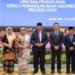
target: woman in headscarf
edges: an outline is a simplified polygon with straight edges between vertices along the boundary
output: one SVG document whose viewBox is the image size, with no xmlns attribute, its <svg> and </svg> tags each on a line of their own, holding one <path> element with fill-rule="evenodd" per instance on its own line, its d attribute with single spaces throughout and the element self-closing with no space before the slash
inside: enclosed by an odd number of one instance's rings
<svg viewBox="0 0 75 75">
<path fill-rule="evenodd" d="M 30 46 L 30 37 L 27 33 L 27 30 L 24 28 L 20 28 L 20 34 L 18 35 L 17 42 L 19 50 L 18 51 L 18 59 L 19 71 L 19 75 L 26 74 L 28 71 L 28 67 L 30 55 L 30 48 L 29 50 Z"/>
<path fill-rule="evenodd" d="M 3 47 L 3 70 L 7 73 L 13 73 L 14 71 L 14 65 L 15 51 L 15 41 L 16 37 L 14 33 L 13 32 L 12 28 L 11 27 L 7 27 L 6 30 L 6 32 L 2 39 Z"/>
</svg>

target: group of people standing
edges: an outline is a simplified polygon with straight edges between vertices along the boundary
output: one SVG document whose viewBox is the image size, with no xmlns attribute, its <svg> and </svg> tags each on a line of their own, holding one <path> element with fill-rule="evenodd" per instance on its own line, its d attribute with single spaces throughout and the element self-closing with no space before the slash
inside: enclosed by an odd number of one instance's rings
<svg viewBox="0 0 75 75">
<path fill-rule="evenodd" d="M 30 37 L 27 33 L 27 29 L 23 28 L 20 28 L 20 34 L 16 36 L 13 31 L 11 27 L 7 27 L 9 28 L 6 28 L 6 33 L 3 37 L 2 40 L 3 46 L 4 44 L 3 51 L 3 67 L 4 73 L 9 73 L 9 74 L 14 72 L 14 62 L 16 53 L 17 51 L 18 63 L 19 71 L 19 75 L 22 75 L 24 72 L 26 74 L 28 70 L 28 65 L 30 57 Z"/>
<path fill-rule="evenodd" d="M 19 75 L 22 75 L 23 73 L 27 73 L 28 69 L 28 66 L 30 58 L 30 48 L 32 44 L 33 60 L 33 65 L 34 71 L 33 69 L 33 74 L 36 74 L 37 73 L 39 68 L 39 63 L 40 65 L 40 70 L 42 74 L 46 74 L 45 65 L 45 59 L 46 45 L 48 42 L 49 41 L 51 45 L 51 73 L 54 73 L 55 71 L 55 61 L 57 57 L 57 72 L 60 73 L 61 73 L 61 60 L 62 44 L 64 43 L 66 50 L 66 73 L 69 74 L 70 72 L 74 73 L 75 75 L 75 38 L 74 29 L 73 27 L 69 27 L 68 30 L 69 33 L 68 34 L 64 36 L 63 34 L 64 33 L 60 31 L 59 23 L 54 23 L 53 26 L 53 31 L 49 33 L 51 34 L 50 35 L 48 39 L 47 33 L 43 30 L 43 26 L 42 23 L 37 23 L 37 27 L 36 31 L 33 32 L 31 36 L 28 35 L 26 29 L 24 28 L 20 28 L 20 33 L 16 38 L 16 36 L 13 31 L 11 27 L 6 28 L 6 33 L 3 37 L 2 40 L 3 46 L 4 44 L 3 51 L 3 70 L 8 73 L 10 73 L 14 72 L 14 67 L 15 51 L 15 45 L 17 45 L 18 62 L 19 70 Z M 71 64 L 71 72 L 70 70 L 70 62 Z"/>
</svg>

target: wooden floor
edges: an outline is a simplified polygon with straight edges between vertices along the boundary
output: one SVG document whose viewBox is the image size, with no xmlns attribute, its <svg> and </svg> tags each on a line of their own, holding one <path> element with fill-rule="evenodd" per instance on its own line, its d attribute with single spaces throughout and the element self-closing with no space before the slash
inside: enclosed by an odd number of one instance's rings
<svg viewBox="0 0 75 75">
<path fill-rule="evenodd" d="M 51 74 L 49 68 L 48 70 L 47 68 L 46 73 L 45 75 L 69 75 L 67 74 L 66 74 L 64 70 L 62 70 L 62 74 L 58 74 L 56 71 L 54 74 Z M 2 68 L 0 68 L 0 75 L 18 75 L 18 68 L 15 68 L 15 72 L 12 74 L 7 74 L 3 72 Z M 22 74 L 25 75 L 33 75 L 32 72 L 34 70 L 30 69 L 29 68 L 28 74 Z M 36 74 L 34 75 L 42 75 L 40 71 Z M 71 75 L 75 75 L 75 74 L 68 74 Z"/>
</svg>

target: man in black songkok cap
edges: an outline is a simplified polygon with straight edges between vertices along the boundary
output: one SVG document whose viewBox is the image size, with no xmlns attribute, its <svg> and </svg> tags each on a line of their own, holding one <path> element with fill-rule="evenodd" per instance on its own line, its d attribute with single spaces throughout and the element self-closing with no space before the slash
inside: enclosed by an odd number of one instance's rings
<svg viewBox="0 0 75 75">
<path fill-rule="evenodd" d="M 37 30 L 33 32 L 31 38 L 31 42 L 33 45 L 32 49 L 33 53 L 33 63 L 34 69 L 33 74 L 36 74 L 38 71 L 38 67 L 40 63 L 40 69 L 43 75 L 44 73 L 45 75 L 45 47 L 48 41 L 47 34 L 44 30 L 43 32 L 43 28 L 42 23 L 37 23 Z"/>
<path fill-rule="evenodd" d="M 66 55 L 67 59 L 66 64 L 66 73 L 69 74 L 70 72 L 70 62 L 71 64 L 71 73 L 74 73 L 75 75 L 75 39 L 74 28 L 73 27 L 69 27 L 68 30 L 69 34 L 65 36 L 64 41 L 64 43 L 66 47 Z"/>
</svg>

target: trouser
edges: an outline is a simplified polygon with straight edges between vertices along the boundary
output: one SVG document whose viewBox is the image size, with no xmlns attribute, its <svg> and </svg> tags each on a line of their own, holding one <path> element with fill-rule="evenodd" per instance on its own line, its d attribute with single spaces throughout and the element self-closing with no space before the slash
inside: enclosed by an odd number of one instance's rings
<svg viewBox="0 0 75 75">
<path fill-rule="evenodd" d="M 57 69 L 58 71 L 61 70 L 61 51 L 55 51 L 57 52 L 54 51 L 52 52 L 51 53 L 51 70 L 54 71 L 55 69 L 55 60 L 57 56 Z"/>
<path fill-rule="evenodd" d="M 71 65 L 71 70 L 72 72 L 75 71 L 75 52 L 66 52 L 66 59 L 67 57 L 66 66 L 66 71 L 69 72 L 70 72 L 70 63 Z"/>
<path fill-rule="evenodd" d="M 39 48 L 35 50 L 33 50 L 33 62 L 34 70 L 38 71 L 38 66 L 40 63 L 40 67 L 41 71 L 44 71 L 45 69 L 45 49 Z"/>
</svg>

